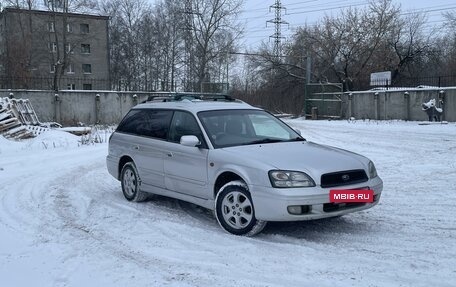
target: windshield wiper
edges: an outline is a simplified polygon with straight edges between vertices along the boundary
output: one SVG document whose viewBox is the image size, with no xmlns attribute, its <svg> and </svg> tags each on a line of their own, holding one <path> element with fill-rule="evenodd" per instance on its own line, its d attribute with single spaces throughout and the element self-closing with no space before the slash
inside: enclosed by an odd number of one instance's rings
<svg viewBox="0 0 456 287">
<path fill-rule="evenodd" d="M 257 140 L 245 143 L 242 145 L 252 145 L 256 144 L 271 143 L 284 142 L 284 140 L 280 139 L 269 138 L 265 138 L 263 139 Z"/>
<path fill-rule="evenodd" d="M 301 137 L 297 137 L 288 140 L 273 138 L 266 138 L 253 141 L 245 143 L 243 143 L 243 145 L 247 145 L 262 144 L 269 143 L 286 142 L 305 141 L 307 140 Z"/>
<path fill-rule="evenodd" d="M 298 141 L 306 141 L 306 139 L 301 137 L 298 137 L 288 140 L 289 142 Z"/>
</svg>

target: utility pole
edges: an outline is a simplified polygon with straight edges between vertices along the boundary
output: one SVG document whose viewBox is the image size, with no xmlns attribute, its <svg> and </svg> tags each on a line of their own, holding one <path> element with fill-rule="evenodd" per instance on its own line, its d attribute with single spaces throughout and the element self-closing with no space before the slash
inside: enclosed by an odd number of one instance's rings
<svg viewBox="0 0 456 287">
<path fill-rule="evenodd" d="M 282 5 L 281 0 L 276 0 L 274 5 L 271 5 L 269 8 L 270 12 L 273 8 L 275 11 L 275 18 L 266 22 L 266 27 L 268 23 L 271 23 L 275 25 L 275 33 L 269 37 L 274 40 L 274 47 L 273 52 L 276 59 L 277 60 L 279 59 L 282 54 L 281 47 L 281 39 L 285 38 L 284 36 L 283 38 L 281 31 L 282 25 L 288 25 L 289 23 L 283 20 L 282 19 L 282 11 L 287 9 Z"/>
</svg>

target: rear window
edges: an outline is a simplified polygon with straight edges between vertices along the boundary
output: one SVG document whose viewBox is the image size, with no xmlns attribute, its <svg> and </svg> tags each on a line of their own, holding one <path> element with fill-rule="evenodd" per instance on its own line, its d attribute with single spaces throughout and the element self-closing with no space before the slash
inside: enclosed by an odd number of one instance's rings
<svg viewBox="0 0 456 287">
<path fill-rule="evenodd" d="M 117 129 L 118 132 L 150 137 L 161 139 L 167 139 L 169 130 L 170 123 L 172 116 L 173 112 L 166 110 L 138 109 L 134 109 L 129 112 L 122 121 Z"/>
</svg>

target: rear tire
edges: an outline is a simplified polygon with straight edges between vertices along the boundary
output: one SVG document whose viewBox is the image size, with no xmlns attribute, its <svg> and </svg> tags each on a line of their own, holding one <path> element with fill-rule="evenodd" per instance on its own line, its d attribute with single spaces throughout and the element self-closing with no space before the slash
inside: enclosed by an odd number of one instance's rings
<svg viewBox="0 0 456 287">
<path fill-rule="evenodd" d="M 235 235 L 252 236 L 261 232 L 266 225 L 267 221 L 256 220 L 253 202 L 246 186 L 243 182 L 237 181 L 233 181 L 223 186 L 219 191 L 216 197 L 215 204 L 215 216 L 220 226 L 226 231 Z"/>
<path fill-rule="evenodd" d="M 146 200 L 148 196 L 148 194 L 140 190 L 141 181 L 135 165 L 133 162 L 128 162 L 123 166 L 120 177 L 123 195 L 128 201 L 139 202 Z"/>
</svg>

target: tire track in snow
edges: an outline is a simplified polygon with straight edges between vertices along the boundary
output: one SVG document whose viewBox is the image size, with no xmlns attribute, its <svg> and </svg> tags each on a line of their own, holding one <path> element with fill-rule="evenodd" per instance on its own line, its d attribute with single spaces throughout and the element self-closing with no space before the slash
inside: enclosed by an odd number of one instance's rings
<svg viewBox="0 0 456 287">
<path fill-rule="evenodd" d="M 206 215 L 194 209 L 192 205 L 163 197 L 141 204 L 127 202 L 122 196 L 119 185 L 104 171 L 104 162 L 87 167 L 79 168 L 56 180 L 56 186 L 60 188 L 55 205 L 57 213 L 70 231 L 70 238 L 84 246 L 89 243 L 91 247 L 77 256 L 86 257 L 94 250 L 102 249 L 104 253 L 123 263 L 128 262 L 143 270 L 154 267 L 172 274 L 171 266 L 179 266 L 179 271 L 174 274 L 191 274 L 200 268 L 217 275 L 216 266 L 221 268 L 220 262 L 213 256 L 224 252 L 211 245 L 209 251 L 203 237 L 197 231 L 213 236 L 229 236 L 219 230 L 216 225 L 208 228 L 209 223 Z M 375 258 L 379 263 L 394 260 L 411 261 L 418 250 L 411 248 L 408 256 L 398 255 L 398 248 L 406 248 L 411 242 L 406 241 L 393 248 L 376 248 L 373 236 L 385 237 L 384 234 L 391 233 L 385 240 L 389 241 L 401 231 L 397 227 L 401 225 L 402 231 L 407 230 L 407 223 L 401 224 L 393 220 L 376 220 L 375 224 L 371 223 L 372 218 L 384 217 L 374 209 L 373 216 L 369 216 L 369 211 L 339 219 L 299 223 L 273 224 L 266 230 L 264 235 L 250 240 L 251 245 L 265 244 L 281 249 L 284 254 L 292 255 L 286 246 L 302 249 L 302 239 L 316 254 L 324 254 L 329 247 L 346 249 L 350 252 L 358 252 L 352 245 L 357 244 L 365 247 L 361 251 L 368 258 Z M 420 263 L 433 269 L 438 267 L 433 261 L 422 258 Z M 185 250 L 187 260 L 177 259 L 182 251 Z M 139 246 L 130 242 L 143 240 L 143 245 Z M 129 234 L 130 230 L 142 231 L 138 234 Z M 212 257 L 216 263 L 207 263 L 207 259 Z M 192 282 L 204 284 L 193 277 Z M 83 205 L 79 202 L 90 202 Z M 75 196 L 59 196 L 63 194 Z M 153 253 L 146 252 L 145 248 Z M 244 274 L 247 279 L 248 274 Z"/>
<path fill-rule="evenodd" d="M 64 243 L 72 242 L 83 246 L 90 245 L 89 249 L 79 248 L 78 257 L 87 257 L 95 250 L 103 252 L 121 262 L 128 262 L 146 271 L 160 266 L 160 270 L 168 270 L 168 273 L 177 278 L 179 274 L 185 274 L 185 270 L 194 269 L 193 273 L 199 268 L 195 265 L 210 265 L 198 249 L 202 249 L 203 241 L 199 242 L 185 236 L 178 230 L 173 231 L 172 226 L 192 225 L 199 222 L 191 216 L 179 209 L 179 204 L 173 199 L 161 198 L 158 204 L 151 201 L 141 204 L 127 202 L 121 194 L 120 185 L 110 177 L 105 170 L 104 163 L 97 163 L 90 166 L 78 168 L 56 179 L 53 185 L 55 189 L 55 199 L 49 209 L 57 216 L 49 216 L 48 222 L 61 222 L 61 223 L 47 228 L 46 233 L 54 237 L 58 235 Z M 147 244 L 149 250 L 166 249 L 173 254 L 172 249 L 183 249 L 188 248 L 189 244 L 194 246 L 195 251 L 194 258 L 199 258 L 188 263 L 168 255 L 160 256 L 144 252 L 144 244 Z M 148 233 L 157 234 L 161 237 L 160 241 L 147 241 L 140 245 L 130 243 L 131 241 L 144 240 L 144 234 Z M 180 273 L 170 268 L 176 264 L 185 266 L 184 270 Z M 141 227 L 143 233 L 138 236 L 134 234 L 128 235 L 131 228 L 137 231 Z M 121 226 L 110 225 L 103 221 L 107 219 L 111 223 L 115 221 L 121 221 Z M 194 277 L 192 280 L 206 284 L 211 284 Z M 115 217 L 121 212 L 126 218 Z M 128 224 L 137 221 L 132 227 Z M 166 206 L 160 206 L 163 202 Z M 165 224 L 161 223 L 166 219 Z M 185 219 L 183 224 L 181 219 Z M 159 224 L 154 226 L 154 222 Z M 112 231 L 110 227 L 115 227 Z"/>
<path fill-rule="evenodd" d="M 39 224 L 40 216 L 43 212 L 43 204 L 48 201 L 52 192 L 48 186 L 53 177 L 57 177 L 62 174 L 73 164 L 79 165 L 82 160 L 93 160 L 93 155 L 87 155 L 86 149 L 79 148 L 75 157 L 69 158 L 68 153 L 64 150 L 52 150 L 40 151 L 34 155 L 31 151 L 31 156 L 18 162 L 4 166 L 4 170 L 14 175 L 3 182 L 0 191 L 0 203 L 2 207 L 0 211 L 0 222 L 9 228 L 27 234 L 34 234 Z M 46 155 L 47 161 L 43 163 L 43 154 Z M 95 149 L 101 151 L 106 148 L 105 147 Z M 60 166 L 64 162 L 66 166 Z"/>
<path fill-rule="evenodd" d="M 226 285 L 227 280 L 220 271 L 228 264 L 235 266 L 236 257 L 243 257 L 246 261 L 247 250 L 236 251 L 230 255 L 225 255 L 225 242 L 235 245 L 239 244 L 239 240 L 244 241 L 245 248 L 251 249 L 257 243 L 263 244 L 261 239 L 240 238 L 229 235 L 221 231 L 214 219 L 211 223 L 208 214 L 199 210 L 192 205 L 163 197 L 141 204 L 127 202 L 122 196 L 119 184 L 105 172 L 104 161 L 67 170 L 66 174 L 54 179 L 52 184 L 54 199 L 47 207 L 49 216 L 45 222 L 54 222 L 50 227 L 42 226 L 50 240 L 56 240 L 62 244 L 70 244 L 75 246 L 75 250 L 64 257 L 70 260 L 75 257 L 85 258 L 95 254 L 109 256 L 116 262 L 122 262 L 122 265 L 135 265 L 131 269 L 139 268 L 136 272 L 143 273 L 154 268 L 160 270 L 159 274 L 170 274 L 165 280 L 177 280 L 185 274 L 185 280 L 196 285 L 208 285 L 221 286 Z M 241 272 L 246 286 L 264 286 L 263 279 L 256 278 L 248 269 Z M 211 275 L 211 279 L 199 277 L 191 274 L 201 274 L 201 269 Z M 270 284 L 272 286 L 281 286 L 284 281 L 292 285 L 293 279 L 281 279 L 282 283 Z M 207 236 L 218 238 L 213 242 L 208 245 Z M 274 282 L 274 273 L 268 272 L 269 281 Z M 237 280 L 231 278 L 233 285 Z M 227 260 L 219 260 L 227 256 Z M 138 241 L 142 242 L 139 246 Z"/>
</svg>

